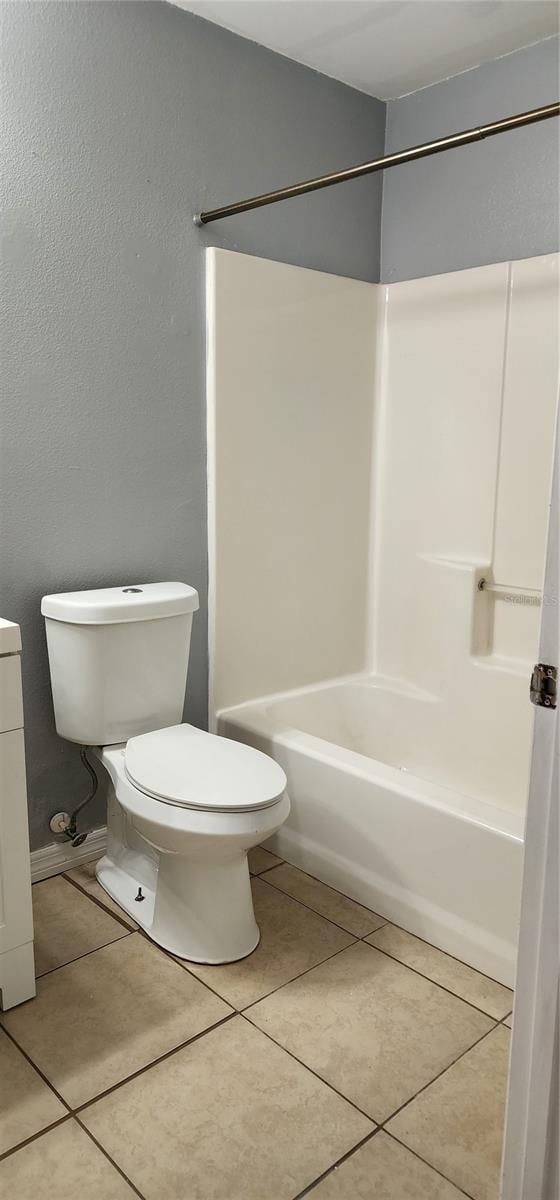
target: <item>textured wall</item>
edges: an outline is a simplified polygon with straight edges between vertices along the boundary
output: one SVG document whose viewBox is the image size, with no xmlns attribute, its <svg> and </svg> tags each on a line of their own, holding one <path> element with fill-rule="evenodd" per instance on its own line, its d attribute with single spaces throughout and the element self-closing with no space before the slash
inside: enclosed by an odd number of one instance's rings
<svg viewBox="0 0 560 1200">
<path fill-rule="evenodd" d="M 22 624 L 25 706 L 32 846 L 48 842 L 48 815 L 78 798 L 88 784 L 75 749 L 58 740 L 54 731 L 40 598 L 45 592 L 168 578 L 185 580 L 199 589 L 203 606 L 195 619 L 186 714 L 196 723 L 205 723 L 207 699 L 206 602 L 206 524 L 203 246 L 210 243 L 363 279 L 378 279 L 380 180 L 364 180 L 199 231 L 191 222 L 192 211 L 383 153 L 385 105 L 164 3 L 2 3 L 4 69 L 5 249 L 4 303 L 9 314 L 3 344 L 1 614 Z M 102 821 L 102 805 L 89 812 L 89 825 Z"/>
<path fill-rule="evenodd" d="M 553 120 L 388 171 L 384 179 L 382 234 L 382 278 L 386 283 L 557 251 L 560 245 L 558 185 L 559 167 L 559 121 Z M 559 87 L 559 41 L 555 37 L 388 104 L 386 153 L 558 100 Z"/>
</svg>

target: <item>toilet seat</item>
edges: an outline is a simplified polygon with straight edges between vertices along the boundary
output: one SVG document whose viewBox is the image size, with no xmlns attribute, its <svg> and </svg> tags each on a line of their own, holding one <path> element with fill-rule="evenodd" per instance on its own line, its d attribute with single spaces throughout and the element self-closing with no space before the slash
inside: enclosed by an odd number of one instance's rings
<svg viewBox="0 0 560 1200">
<path fill-rule="evenodd" d="M 254 748 L 232 740 L 205 732 L 187 724 L 181 724 L 131 738 L 125 746 L 124 763 L 126 777 L 133 786 L 146 795 L 169 805 L 202 811 L 226 812 L 247 812 L 266 808 L 276 803 L 285 791 L 287 784 L 284 772 L 276 762 Z"/>
</svg>

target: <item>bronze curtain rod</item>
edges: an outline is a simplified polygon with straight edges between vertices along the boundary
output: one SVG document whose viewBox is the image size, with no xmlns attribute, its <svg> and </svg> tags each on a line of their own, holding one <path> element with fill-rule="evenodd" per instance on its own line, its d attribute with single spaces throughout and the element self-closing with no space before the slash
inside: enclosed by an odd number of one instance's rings
<svg viewBox="0 0 560 1200">
<path fill-rule="evenodd" d="M 202 212 L 194 217 L 194 224 L 201 226 L 220 219 L 239 214 L 360 177 L 395 166 L 485 139 L 492 136 L 554 117 L 560 116 L 560 101 L 546 106 L 518 114 L 498 121 L 400 151 L 387 156 L 257 196 L 219 208 Z"/>
</svg>

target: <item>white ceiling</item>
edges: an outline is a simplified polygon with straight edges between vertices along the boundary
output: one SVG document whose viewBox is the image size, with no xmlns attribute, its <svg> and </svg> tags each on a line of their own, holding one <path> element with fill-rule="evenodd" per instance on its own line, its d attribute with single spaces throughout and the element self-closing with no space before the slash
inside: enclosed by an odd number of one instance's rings
<svg viewBox="0 0 560 1200">
<path fill-rule="evenodd" d="M 179 6 L 362 91 L 382 99 L 390 99 L 407 94 L 559 32 L 559 7 L 555 0 L 171 0 Z"/>
</svg>

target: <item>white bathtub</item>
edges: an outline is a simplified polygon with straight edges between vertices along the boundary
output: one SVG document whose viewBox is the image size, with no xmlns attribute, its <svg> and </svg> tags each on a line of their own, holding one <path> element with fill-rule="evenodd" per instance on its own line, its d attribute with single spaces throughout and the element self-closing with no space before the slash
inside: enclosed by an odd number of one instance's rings
<svg viewBox="0 0 560 1200">
<path fill-rule="evenodd" d="M 272 755 L 286 771 L 292 806 L 288 821 L 268 845 L 283 857 L 412 932 L 508 986 L 513 984 L 522 871 L 524 778 L 515 791 L 506 777 L 500 786 L 501 748 L 487 737 L 488 755 L 458 744 L 444 720 L 449 707 L 423 692 L 386 685 L 375 679 L 360 676 L 229 708 L 218 715 L 218 732 L 255 746 Z"/>
</svg>

